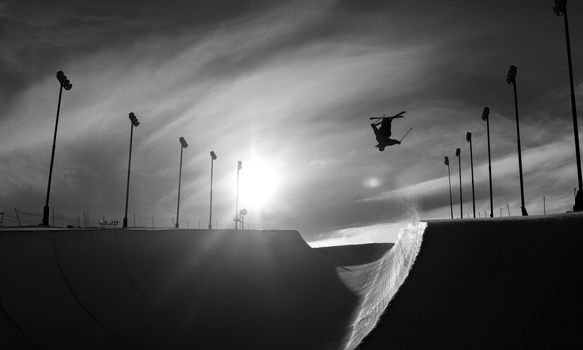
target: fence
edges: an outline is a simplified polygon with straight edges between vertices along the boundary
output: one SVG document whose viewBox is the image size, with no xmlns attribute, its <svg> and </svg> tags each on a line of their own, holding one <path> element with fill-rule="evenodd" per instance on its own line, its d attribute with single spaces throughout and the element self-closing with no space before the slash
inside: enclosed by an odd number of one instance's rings
<svg viewBox="0 0 583 350">
<path fill-rule="evenodd" d="M 90 217 L 88 212 L 80 212 L 78 216 L 63 214 L 57 209 L 51 208 L 49 219 L 50 226 L 55 227 L 99 228 L 108 227 L 120 227 L 122 220 L 121 216 L 111 217 L 103 215 L 94 215 Z M 43 216 L 42 212 L 34 212 L 16 208 L 0 207 L 0 227 L 30 227 L 39 226 L 42 221 Z M 134 213 L 128 213 L 128 227 L 149 228 L 175 228 L 175 216 L 169 215 L 164 217 L 155 215 L 145 216 Z M 208 219 L 199 219 L 180 216 L 180 228 L 195 229 L 204 229 L 208 228 Z M 234 222 L 229 222 L 213 221 L 213 229 L 230 229 L 234 228 Z M 245 221 L 245 229 L 261 229 L 261 225 L 251 222 Z M 118 225 L 108 224 L 118 220 Z"/>
</svg>

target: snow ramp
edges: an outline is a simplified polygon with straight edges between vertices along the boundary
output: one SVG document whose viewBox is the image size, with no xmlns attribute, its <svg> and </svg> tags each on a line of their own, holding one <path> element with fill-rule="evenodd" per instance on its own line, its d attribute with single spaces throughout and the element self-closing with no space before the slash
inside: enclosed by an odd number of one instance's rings
<svg viewBox="0 0 583 350">
<path fill-rule="evenodd" d="M 560 215 L 507 218 L 428 221 L 419 253 L 409 275 L 372 331 L 358 347 L 363 350 L 374 349 L 583 349 L 583 214 L 570 213 Z"/>
<path fill-rule="evenodd" d="M 353 336 L 355 325 L 371 324 L 369 311 L 362 313 L 363 301 L 373 294 L 364 292 L 379 282 L 379 263 L 391 249 L 391 244 L 364 245 L 332 250 L 310 248 L 296 231 L 100 229 L 3 229 L 0 233 L 0 347 L 14 349 L 341 349 L 346 348 Z"/>
</svg>

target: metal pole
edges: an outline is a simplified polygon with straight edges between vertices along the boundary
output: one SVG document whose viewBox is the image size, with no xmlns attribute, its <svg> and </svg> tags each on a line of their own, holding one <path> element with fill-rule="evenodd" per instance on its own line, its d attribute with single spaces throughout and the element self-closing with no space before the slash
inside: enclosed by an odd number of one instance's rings
<svg viewBox="0 0 583 350">
<path fill-rule="evenodd" d="M 209 219 L 209 223 L 208 228 L 211 229 L 212 229 L 212 196 L 213 178 L 213 172 L 214 158 L 211 157 L 211 174 L 210 193 L 210 204 Z"/>
<path fill-rule="evenodd" d="M 451 218 L 452 220 L 453 218 L 453 205 L 452 196 L 451 183 L 451 179 L 450 168 L 449 164 L 447 164 L 448 170 L 449 189 L 450 204 Z"/>
<path fill-rule="evenodd" d="M 240 168 L 240 163 L 239 161 L 237 168 L 237 178 L 236 197 L 236 201 L 235 220 L 235 230 L 239 229 L 238 228 L 239 214 L 238 208 L 239 194 L 239 175 L 241 167 Z"/>
<path fill-rule="evenodd" d="M 131 123 L 130 140 L 129 153 L 128 168 L 127 181 L 126 192 L 125 205 L 125 209 L 123 221 L 123 228 L 127 228 L 127 214 L 128 210 L 129 188 L 130 179 L 131 157 L 132 149 L 133 131 L 134 125 L 135 124 Z"/>
<path fill-rule="evenodd" d="M 515 112 L 516 121 L 517 139 L 518 156 L 519 168 L 520 186 L 521 202 L 521 206 L 522 216 L 528 216 L 525 206 L 524 194 L 523 175 L 522 167 L 521 144 L 520 138 L 519 119 L 518 103 L 517 96 L 517 92 L 516 81 L 514 80 L 512 85 L 513 85 L 514 96 Z"/>
<path fill-rule="evenodd" d="M 463 220 L 463 206 L 462 191 L 462 187 L 461 168 L 461 152 L 458 156 L 459 177 L 460 189 L 460 216 Z"/>
<path fill-rule="evenodd" d="M 47 226 L 49 225 L 49 213 L 50 215 L 49 203 L 51 183 L 53 167 L 54 163 L 54 159 L 56 144 L 57 131 L 59 118 L 61 100 L 63 88 L 62 83 L 60 86 L 57 111 L 56 118 L 52 148 L 50 167 L 45 205 L 43 210 L 43 214 L 42 225 Z"/>
<path fill-rule="evenodd" d="M 470 149 L 471 167 L 472 186 L 472 190 L 473 208 L 473 218 L 476 218 L 475 203 L 474 181 L 473 161 L 472 138 L 471 140 L 471 137 L 469 141 L 470 145 Z"/>
<path fill-rule="evenodd" d="M 566 7 L 565 6 L 564 16 L 565 29 L 567 50 L 570 85 L 570 97 L 572 113 L 575 144 L 578 180 L 578 190 L 575 201 L 575 204 L 573 208 L 574 211 L 583 211 L 583 179 L 581 165 L 581 160 L 579 140 L 578 129 L 576 106 L 576 102 L 574 88 L 573 73 L 571 53 L 569 32 L 568 25 L 568 16 Z"/>
<path fill-rule="evenodd" d="M 18 223 L 19 226 L 22 226 L 19 218 L 18 212 L 16 208 L 14 208 L 16 216 Z"/>
<path fill-rule="evenodd" d="M 179 212 L 180 198 L 181 178 L 181 170 L 182 166 L 183 150 L 184 148 L 181 143 L 180 148 L 180 156 L 179 175 L 178 191 L 177 208 L 177 212 L 175 228 L 179 228 Z"/>
<path fill-rule="evenodd" d="M 543 195 L 543 214 L 546 215 L 546 199 Z"/>
<path fill-rule="evenodd" d="M 486 119 L 487 127 L 487 134 L 488 154 L 488 162 L 489 168 L 488 166 L 489 174 L 489 181 L 490 201 L 490 217 L 494 217 L 493 210 L 493 198 L 492 183 L 492 179 L 491 158 L 490 140 L 489 125 L 489 118 Z"/>
</svg>

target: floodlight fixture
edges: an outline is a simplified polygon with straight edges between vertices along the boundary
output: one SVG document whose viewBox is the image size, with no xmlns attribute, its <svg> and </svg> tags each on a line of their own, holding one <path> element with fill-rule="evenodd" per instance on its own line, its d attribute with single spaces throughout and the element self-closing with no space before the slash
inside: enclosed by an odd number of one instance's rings
<svg viewBox="0 0 583 350">
<path fill-rule="evenodd" d="M 558 16 L 563 16 L 566 12 L 566 6 L 567 0 L 555 0 L 553 8 L 553 12 Z"/>
<path fill-rule="evenodd" d="M 483 121 L 487 121 L 489 118 L 490 109 L 488 107 L 484 107 L 482 114 L 482 117 L 481 117 Z"/>
<path fill-rule="evenodd" d="M 180 143 L 182 148 L 187 148 L 188 146 L 188 144 L 184 138 L 185 137 L 180 137 L 179 140 Z"/>
<path fill-rule="evenodd" d="M 72 89 L 72 85 L 67 77 L 63 72 L 64 71 L 58 71 L 56 76 L 60 83 L 61 87 L 63 87 L 67 91 Z"/>
<path fill-rule="evenodd" d="M 139 126 L 140 123 L 137 118 L 133 112 L 130 112 L 129 114 L 129 118 L 132 123 L 132 125 L 136 127 Z"/>
<path fill-rule="evenodd" d="M 516 80 L 517 68 L 515 65 L 510 65 L 507 75 L 506 81 L 509 85 L 511 84 L 515 84 Z"/>
</svg>

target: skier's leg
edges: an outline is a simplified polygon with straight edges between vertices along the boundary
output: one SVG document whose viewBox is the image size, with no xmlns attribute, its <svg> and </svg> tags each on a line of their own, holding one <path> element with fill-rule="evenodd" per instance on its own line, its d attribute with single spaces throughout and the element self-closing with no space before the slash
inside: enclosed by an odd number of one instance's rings
<svg viewBox="0 0 583 350">
<path fill-rule="evenodd" d="M 382 124 L 380 130 L 382 135 L 387 138 L 391 136 L 391 126 L 392 118 L 385 118 L 384 120 L 383 118 Z"/>
<path fill-rule="evenodd" d="M 373 123 L 372 125 L 371 123 L 371 126 L 374 132 L 376 137 L 380 136 L 379 135 L 379 129 L 377 128 L 377 124 Z"/>
</svg>

